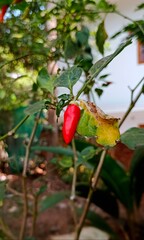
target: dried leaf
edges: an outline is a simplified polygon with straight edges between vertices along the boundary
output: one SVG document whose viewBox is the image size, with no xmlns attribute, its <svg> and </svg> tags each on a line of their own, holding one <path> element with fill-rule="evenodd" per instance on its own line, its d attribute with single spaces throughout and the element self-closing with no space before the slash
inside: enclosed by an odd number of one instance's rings
<svg viewBox="0 0 144 240">
<path fill-rule="evenodd" d="M 81 117 L 77 128 L 77 131 L 80 135 L 90 137 L 96 137 L 96 142 L 101 145 L 104 146 L 109 146 L 111 147 L 115 145 L 120 138 L 120 134 L 118 126 L 118 121 L 119 119 L 105 114 L 103 111 L 92 103 L 90 102 L 80 101 L 80 106 L 82 109 Z"/>
</svg>

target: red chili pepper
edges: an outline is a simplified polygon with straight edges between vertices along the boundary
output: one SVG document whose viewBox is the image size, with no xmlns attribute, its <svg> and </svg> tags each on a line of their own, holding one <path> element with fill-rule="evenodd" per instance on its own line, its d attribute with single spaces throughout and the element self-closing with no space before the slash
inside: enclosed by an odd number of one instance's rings
<svg viewBox="0 0 144 240">
<path fill-rule="evenodd" d="M 0 16 L 0 22 L 2 23 L 6 12 L 8 8 L 10 5 L 11 4 L 7 5 L 3 5 L 1 9 Z M 13 0 L 12 4 L 13 2 L 13 4 L 21 2 L 23 0 Z"/>
<path fill-rule="evenodd" d="M 10 5 L 5 5 L 1 8 L 0 17 L 0 22 L 3 22 L 3 19 L 7 10 L 9 6 Z"/>
<path fill-rule="evenodd" d="M 81 112 L 79 107 L 75 104 L 69 104 L 64 114 L 64 121 L 62 131 L 64 140 L 66 144 L 69 144 L 73 138 L 76 131 L 77 126 L 79 121 Z"/>
</svg>

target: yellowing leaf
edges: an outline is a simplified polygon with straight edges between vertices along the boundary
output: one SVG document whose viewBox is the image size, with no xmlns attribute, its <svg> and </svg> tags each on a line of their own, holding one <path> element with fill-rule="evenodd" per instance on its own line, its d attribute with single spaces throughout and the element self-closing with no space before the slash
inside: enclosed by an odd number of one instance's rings
<svg viewBox="0 0 144 240">
<path fill-rule="evenodd" d="M 80 135 L 90 137 L 96 137 L 96 142 L 101 145 L 104 146 L 109 146 L 111 147 L 115 145 L 120 138 L 120 134 L 118 126 L 118 121 L 119 119 L 113 117 L 105 114 L 104 112 L 92 103 L 90 102 L 80 101 L 80 106 L 82 109 L 81 117 L 77 128 L 77 131 Z"/>
</svg>

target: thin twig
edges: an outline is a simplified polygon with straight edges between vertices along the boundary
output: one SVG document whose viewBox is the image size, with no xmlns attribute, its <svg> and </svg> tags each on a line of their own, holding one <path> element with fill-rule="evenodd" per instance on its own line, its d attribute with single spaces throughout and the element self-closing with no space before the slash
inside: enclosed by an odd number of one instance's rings
<svg viewBox="0 0 144 240">
<path fill-rule="evenodd" d="M 24 58 L 34 55 L 38 55 L 47 56 L 46 54 L 42 53 L 28 53 L 30 54 L 26 54 L 13 59 L 4 63 L 0 65 L 0 69 L 7 65 L 13 63 L 11 62 L 17 61 Z"/>
<path fill-rule="evenodd" d="M 28 118 L 30 116 L 28 115 L 24 117 L 14 128 L 4 135 L 0 137 L 0 141 L 6 138 L 15 134 L 15 133 Z"/>
<path fill-rule="evenodd" d="M 71 200 L 70 199 L 69 204 L 71 213 L 74 223 L 75 227 L 76 227 L 78 222 L 78 218 L 76 210 L 75 202 Z"/>
<path fill-rule="evenodd" d="M 27 221 L 28 209 L 28 201 L 27 184 L 27 168 L 29 159 L 31 144 L 32 146 L 33 140 L 35 135 L 39 120 L 41 114 L 41 110 L 38 114 L 37 118 L 36 118 L 30 138 L 29 142 L 26 149 L 26 153 L 25 157 L 23 171 L 22 176 L 22 180 L 23 196 L 24 203 L 23 214 L 22 224 L 21 226 L 19 240 L 23 240 L 26 226 Z"/>
<path fill-rule="evenodd" d="M 23 173 L 22 172 L 23 177 L 26 177 L 27 168 L 29 159 L 30 151 L 31 146 L 34 138 L 35 134 L 39 121 L 40 116 L 41 114 L 41 110 L 38 114 L 38 116 L 36 117 L 34 126 L 29 140 L 26 150 L 26 154 L 24 162 Z"/>
<path fill-rule="evenodd" d="M 24 201 L 23 210 L 23 215 L 21 227 L 20 231 L 19 240 L 23 240 L 26 226 L 28 211 L 28 204 L 27 189 L 27 178 L 24 176 L 22 176 L 22 181 L 23 197 L 23 203 Z"/>
<path fill-rule="evenodd" d="M 23 193 L 21 193 L 14 189 L 8 184 L 10 183 L 7 183 L 6 187 L 8 191 L 15 195 L 16 196 L 23 197 Z M 33 195 L 29 194 L 27 194 L 27 197 L 32 200 L 33 200 Z"/>
<path fill-rule="evenodd" d="M 81 217 L 76 229 L 75 235 L 75 239 L 73 240 L 79 240 L 79 238 L 82 228 L 84 224 L 85 219 L 90 206 L 91 200 L 92 195 L 97 185 L 97 184 L 99 177 L 103 164 L 105 157 L 107 153 L 107 152 L 106 148 L 102 153 L 101 156 L 98 166 L 95 172 L 93 176 L 92 174 L 92 179 L 90 180 L 93 180 L 91 184 L 91 187 L 89 191 L 88 196 L 86 200 L 86 201 Z"/>
<path fill-rule="evenodd" d="M 141 95 L 143 92 L 143 87 L 142 87 L 137 95 L 133 101 L 132 100 L 128 108 L 128 109 L 125 113 L 119 124 L 119 127 L 121 127 L 121 126 L 131 111 L 132 110 L 139 99 Z"/>
<path fill-rule="evenodd" d="M 9 228 L 4 222 L 2 218 L 0 216 L 0 225 L 1 229 L 5 235 L 6 236 L 7 236 L 9 240 L 17 240 L 16 236 L 14 236 L 12 232 L 11 232 Z"/>
<path fill-rule="evenodd" d="M 73 165 L 74 169 L 73 176 L 72 186 L 70 199 L 73 200 L 75 199 L 76 195 L 75 190 L 76 186 L 77 172 L 77 168 L 76 164 L 78 159 L 77 156 L 76 148 L 75 143 L 73 138 L 72 143 L 72 147 L 74 155 L 73 160 Z"/>
<path fill-rule="evenodd" d="M 34 195 L 36 196 L 33 196 L 33 214 L 32 218 L 33 216 L 32 221 L 31 236 L 32 237 L 33 237 L 35 233 L 36 223 L 38 212 L 38 195 Z"/>
<path fill-rule="evenodd" d="M 141 25 L 140 23 L 139 25 L 139 22 L 130 18 L 131 17 L 126 16 L 120 12 L 119 11 L 115 11 L 113 12 L 120 16 L 132 22 L 137 25 L 142 33 L 144 34 L 144 30 Z"/>
</svg>

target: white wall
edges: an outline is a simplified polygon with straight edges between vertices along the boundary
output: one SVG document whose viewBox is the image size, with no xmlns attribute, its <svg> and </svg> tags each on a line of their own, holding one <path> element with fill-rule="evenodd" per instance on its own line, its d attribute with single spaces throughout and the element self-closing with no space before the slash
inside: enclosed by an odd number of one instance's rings
<svg viewBox="0 0 144 240">
<path fill-rule="evenodd" d="M 137 42 L 135 39 L 132 44 L 123 50 L 109 65 L 105 70 L 105 73 L 110 73 L 109 80 L 113 82 L 113 84 L 107 88 L 101 99 L 97 99 L 98 105 L 105 110 L 115 110 L 119 109 L 124 110 L 126 109 L 130 100 L 130 92 L 128 86 L 132 88 L 137 84 L 144 75 L 144 64 L 138 64 L 137 53 Z M 139 11 L 135 12 L 135 7 L 139 4 L 143 2 L 139 0 L 117 0 L 119 11 L 125 15 L 134 19 L 140 19 L 144 15 L 144 11 Z M 109 14 L 106 19 L 106 29 L 109 36 L 111 36 L 118 31 L 122 29 L 129 21 L 115 14 Z M 118 46 L 122 41 L 125 38 L 126 34 L 121 35 L 121 36 L 114 39 L 110 41 L 110 51 L 105 55 L 112 53 Z M 141 97 L 141 100 L 137 104 L 137 108 L 143 108 L 144 104 L 144 97 Z"/>
<path fill-rule="evenodd" d="M 108 66 L 101 74 L 109 73 L 110 75 L 107 80 L 114 82 L 110 86 L 106 88 L 101 98 L 96 97 L 96 103 L 105 113 L 109 113 L 114 116 L 122 118 L 123 115 L 128 107 L 130 100 L 130 91 L 128 88 L 129 85 L 132 88 L 136 86 L 137 83 L 141 80 L 144 75 L 144 64 L 138 64 L 137 46 L 137 42 L 135 39 L 132 44 L 124 49 Z M 136 6 L 144 2 L 141 0 L 109 0 L 109 2 L 116 2 L 118 6 L 119 11 L 123 14 L 135 20 L 141 19 L 144 15 L 144 10 L 135 12 Z M 140 100 L 137 103 L 134 109 L 128 118 L 125 122 L 121 129 L 122 133 L 125 130 L 130 127 L 137 126 L 144 123 L 144 96 L 141 96 Z M 131 22 L 115 14 L 107 14 L 105 26 L 109 37 L 110 37 L 114 34 L 120 30 L 129 23 Z M 127 35 L 126 33 L 112 40 L 107 39 L 110 44 L 110 48 L 105 55 L 108 55 L 114 52 L 118 46 L 125 38 Z M 80 87 L 80 83 L 77 83 L 74 88 L 76 91 Z M 99 56 L 99 60 L 102 57 L 103 56 Z M 98 60 L 98 56 L 96 56 L 97 59 L 94 61 Z M 95 25 L 91 27 L 94 29 Z"/>
</svg>

